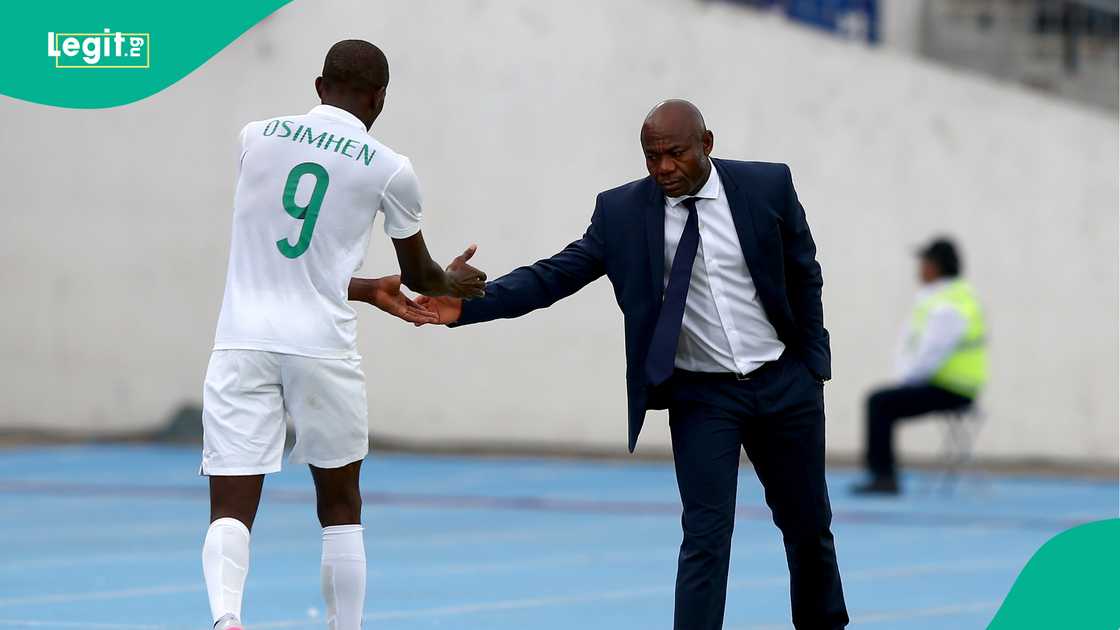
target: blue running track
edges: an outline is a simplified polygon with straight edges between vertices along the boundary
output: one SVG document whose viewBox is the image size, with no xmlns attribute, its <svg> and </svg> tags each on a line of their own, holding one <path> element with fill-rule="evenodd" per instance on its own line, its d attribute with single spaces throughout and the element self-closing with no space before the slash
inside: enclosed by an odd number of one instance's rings
<svg viewBox="0 0 1120 630">
<path fill-rule="evenodd" d="M 363 469 L 365 538 L 369 567 L 365 628 L 383 630 L 436 628 L 494 630 L 647 630 L 670 629 L 680 510 L 671 464 L 632 461 L 604 462 L 372 454 Z M 199 563 L 208 510 L 205 480 L 196 476 L 197 449 L 159 446 L 79 446 L 0 450 L 0 628 L 207 629 L 209 617 Z M 855 471 L 830 473 L 836 539 L 853 628 L 983 629 L 1030 555 L 1050 537 L 1078 523 L 1118 516 L 1116 482 L 1016 477 L 966 479 L 952 496 L 922 491 L 931 477 L 912 474 L 903 499 L 855 499 L 846 493 Z M 267 479 L 263 504 L 254 529 L 244 615 L 248 630 L 323 628 L 319 580 L 320 529 L 315 517 L 311 479 L 305 467 L 292 467 Z M 788 573 L 779 534 L 769 520 L 753 470 L 742 467 L 725 629 L 789 628 Z"/>
</svg>

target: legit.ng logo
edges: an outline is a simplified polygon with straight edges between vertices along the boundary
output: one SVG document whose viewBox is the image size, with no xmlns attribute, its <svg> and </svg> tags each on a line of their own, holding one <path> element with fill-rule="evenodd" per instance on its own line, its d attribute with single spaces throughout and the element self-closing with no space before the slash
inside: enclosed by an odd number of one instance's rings
<svg viewBox="0 0 1120 630">
<path fill-rule="evenodd" d="M 112 32 L 107 27 L 100 33 L 78 33 L 48 32 L 48 56 L 53 58 L 55 67 L 61 69 L 84 68 L 117 69 L 145 69 L 151 66 L 151 33 L 136 33 Z"/>
</svg>

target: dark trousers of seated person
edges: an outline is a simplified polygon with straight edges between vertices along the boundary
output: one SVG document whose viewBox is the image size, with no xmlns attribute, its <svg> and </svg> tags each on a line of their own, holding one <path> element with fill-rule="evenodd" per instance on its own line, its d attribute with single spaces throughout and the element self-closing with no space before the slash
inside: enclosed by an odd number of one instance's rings
<svg viewBox="0 0 1120 630">
<path fill-rule="evenodd" d="M 893 444 L 894 426 L 901 420 L 914 418 L 933 412 L 963 409 L 972 403 L 972 399 L 933 385 L 907 385 L 876 390 L 867 398 L 867 463 L 873 477 L 880 479 L 895 478 L 896 468 Z"/>
<path fill-rule="evenodd" d="M 674 630 L 719 630 L 723 622 L 736 500 L 737 477 L 741 452 L 745 449 L 764 490 L 765 499 L 783 539 L 789 567 L 793 624 L 799 630 L 831 630 L 844 628 L 848 620 L 830 525 L 831 513 L 825 479 L 825 423 L 822 386 L 802 363 L 789 353 L 759 369 L 755 377 L 744 381 L 677 371 L 671 380 L 669 412 L 673 455 L 683 509 L 683 540 L 680 550 L 675 599 Z"/>
</svg>

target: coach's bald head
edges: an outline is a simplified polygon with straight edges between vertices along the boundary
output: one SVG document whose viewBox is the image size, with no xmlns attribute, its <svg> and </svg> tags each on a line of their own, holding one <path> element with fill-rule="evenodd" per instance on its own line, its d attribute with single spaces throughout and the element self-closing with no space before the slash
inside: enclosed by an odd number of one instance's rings
<svg viewBox="0 0 1120 630">
<path fill-rule="evenodd" d="M 347 110 L 363 121 L 368 129 L 383 109 L 389 77 L 389 69 L 386 56 L 376 45 L 363 40 L 344 40 L 332 45 L 325 58 L 322 75 L 315 80 L 316 90 L 323 103 Z"/>
<path fill-rule="evenodd" d="M 640 137 L 648 171 L 667 196 L 674 197 L 695 194 L 706 182 L 710 174 L 711 163 L 708 158 L 714 145 L 714 135 L 706 127 L 702 114 L 696 106 L 686 100 L 673 99 L 660 102 L 647 115 L 642 125 Z"/>
</svg>

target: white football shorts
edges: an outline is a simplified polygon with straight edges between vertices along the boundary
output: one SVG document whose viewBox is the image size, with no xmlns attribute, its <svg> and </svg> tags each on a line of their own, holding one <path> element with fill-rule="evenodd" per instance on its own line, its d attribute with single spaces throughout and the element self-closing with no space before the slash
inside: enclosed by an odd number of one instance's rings
<svg viewBox="0 0 1120 630">
<path fill-rule="evenodd" d="M 368 453 L 368 426 L 365 381 L 358 359 L 325 359 L 253 350 L 214 350 L 211 355 L 204 384 L 203 403 L 203 450 L 200 474 L 221 476 L 266 474 L 280 471 L 287 427 L 284 415 L 291 416 L 296 440 L 288 461 L 294 464 L 309 464 L 322 468 L 336 468 L 363 459 Z"/>
</svg>

